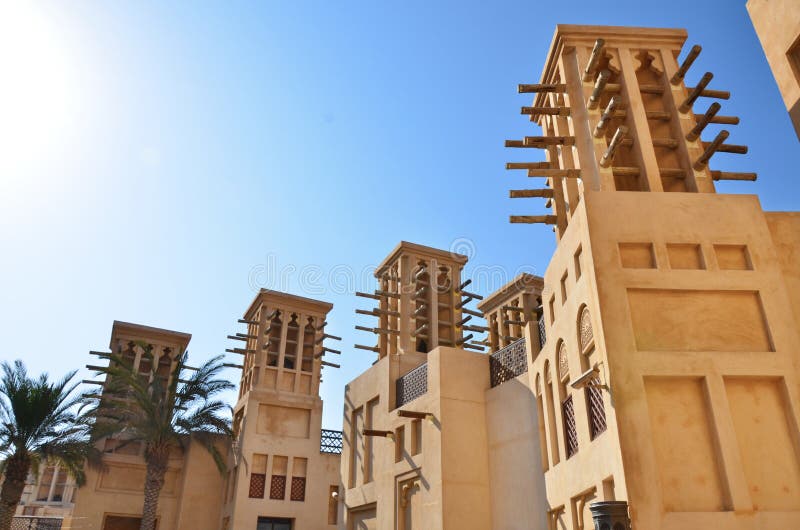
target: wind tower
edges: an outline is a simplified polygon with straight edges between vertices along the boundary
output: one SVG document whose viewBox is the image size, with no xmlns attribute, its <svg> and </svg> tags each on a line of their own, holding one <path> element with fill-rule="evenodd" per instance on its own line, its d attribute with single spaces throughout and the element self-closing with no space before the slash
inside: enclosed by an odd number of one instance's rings
<svg viewBox="0 0 800 530">
<path fill-rule="evenodd" d="M 481 300 L 482 296 L 465 290 L 472 280 L 461 281 L 462 271 L 468 257 L 459 254 L 402 241 L 380 264 L 375 273 L 380 288 L 371 293 L 356 292 L 357 296 L 377 300 L 377 307 L 370 310 L 357 309 L 355 313 L 378 318 L 376 327 L 356 325 L 356 329 L 377 335 L 377 342 L 374 346 L 356 344 L 355 348 L 376 352 L 381 359 L 386 355 L 414 352 L 426 354 L 438 345 L 481 350 L 485 344 L 475 340 L 475 334 L 485 333 L 486 328 L 470 322 L 474 316 L 482 319 L 482 313 L 466 307 L 473 299 Z"/>
<path fill-rule="evenodd" d="M 323 402 L 319 395 L 322 368 L 340 366 L 324 360 L 324 355 L 341 353 L 324 345 L 326 339 L 340 339 L 325 332 L 326 317 L 333 304 L 262 288 L 239 322 L 247 326 L 246 332 L 229 335 L 229 339 L 242 344 L 226 351 L 243 357 L 242 365 L 232 365 L 242 370 L 238 401 L 234 409 L 234 439 L 231 471 L 226 488 L 222 528 L 323 528 L 330 523 L 329 509 L 335 510 L 338 487 L 339 450 L 341 446 L 341 432 L 321 429 Z"/>
<path fill-rule="evenodd" d="M 519 92 L 534 95 L 533 103 L 521 111 L 542 128 L 542 134 L 505 143 L 529 154 L 533 148 L 544 151 L 544 160 L 512 162 L 506 166 L 546 180 L 542 188 L 511 190 L 511 198 L 544 198 L 550 213 L 511 217 L 511 222 L 552 224 L 558 244 L 544 276 L 542 341 L 531 341 L 528 373 L 536 402 L 543 479 L 540 492 L 503 498 L 509 505 L 543 495 L 548 528 L 586 528 L 594 516 L 598 528 L 628 528 L 628 516 L 636 528 L 664 529 L 706 526 L 770 529 L 800 527 L 799 387 L 800 344 L 798 324 L 800 297 L 792 255 L 800 244 L 800 214 L 763 211 L 756 196 L 717 193 L 718 180 L 756 180 L 756 173 L 718 171 L 708 166 L 725 153 L 746 154 L 747 146 L 726 143 L 739 117 L 720 115 L 720 101 L 731 95 L 712 87 L 712 72 L 694 75 L 689 68 L 699 62 L 700 46 L 692 46 L 678 62 L 687 35 L 684 30 L 668 29 L 558 25 L 539 83 L 519 85 Z"/>
</svg>

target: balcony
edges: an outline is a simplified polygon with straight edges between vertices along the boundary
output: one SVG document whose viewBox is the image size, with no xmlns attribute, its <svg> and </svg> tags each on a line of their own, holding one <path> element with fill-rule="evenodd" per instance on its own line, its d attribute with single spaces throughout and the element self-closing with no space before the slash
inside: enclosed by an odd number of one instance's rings
<svg viewBox="0 0 800 530">
<path fill-rule="evenodd" d="M 15 516 L 12 520 L 10 530 L 61 530 L 63 519 L 59 517 L 47 517 L 25 516 Z"/>
<path fill-rule="evenodd" d="M 490 381 L 491 387 L 495 387 L 520 375 L 528 371 L 526 340 L 522 338 L 490 355 Z M 540 325 L 540 335 L 543 329 Z"/>
<path fill-rule="evenodd" d="M 320 453 L 337 454 L 341 454 L 343 446 L 342 439 L 343 435 L 342 431 L 323 429 L 321 431 Z"/>
<path fill-rule="evenodd" d="M 424 363 L 396 380 L 396 408 L 404 405 L 425 394 L 428 388 L 427 379 L 427 363 Z"/>
</svg>

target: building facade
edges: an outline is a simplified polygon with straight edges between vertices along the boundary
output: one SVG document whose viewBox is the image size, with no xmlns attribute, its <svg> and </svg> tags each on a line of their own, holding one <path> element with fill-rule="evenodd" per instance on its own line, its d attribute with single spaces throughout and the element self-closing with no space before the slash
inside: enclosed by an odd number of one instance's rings
<svg viewBox="0 0 800 530">
<path fill-rule="evenodd" d="M 543 277 L 522 274 L 483 300 L 463 277 L 466 256 L 402 241 L 375 270 L 375 291 L 355 294 L 375 305 L 356 313 L 371 320 L 355 326 L 371 338 L 355 347 L 376 361 L 344 388 L 343 432 L 321 429 L 320 376 L 334 350 L 325 346 L 328 303 L 262 289 L 239 321 L 246 329 L 230 336 L 242 371 L 234 414 L 235 439 L 227 441 L 229 472 L 223 477 L 201 447 L 175 451 L 160 504 L 159 528 L 194 530 L 354 530 L 519 529 L 564 530 L 687 529 L 782 530 L 800 527 L 800 233 L 800 212 L 764 212 L 756 196 L 719 193 L 720 180 L 755 181 L 755 173 L 718 171 L 708 167 L 719 157 L 746 153 L 747 147 L 727 142 L 737 118 L 718 113 L 730 93 L 710 87 L 711 74 L 696 75 L 700 47 L 683 50 L 687 35 L 684 30 L 558 25 L 539 83 L 518 86 L 534 100 L 521 111 L 542 129 L 542 134 L 505 142 L 522 155 L 506 167 L 542 181 L 540 188 L 511 190 L 510 197 L 543 200 L 549 211 L 511 217 L 513 223 L 547 225 L 558 242 Z M 90 470 L 87 485 L 74 493 L 70 528 L 122 530 L 138 528 L 144 469 L 140 448 L 107 440 L 105 470 Z M 129 357 L 145 376 L 167 373 L 190 335 L 116 321 L 110 348 Z M 54 477 L 30 489 L 53 503 L 58 480 Z M 143 365 L 138 340 L 155 346 L 156 361 Z"/>
<path fill-rule="evenodd" d="M 796 132 L 800 139 L 800 9 L 795 0 L 748 0 L 746 6 L 780 91 Z"/>
</svg>

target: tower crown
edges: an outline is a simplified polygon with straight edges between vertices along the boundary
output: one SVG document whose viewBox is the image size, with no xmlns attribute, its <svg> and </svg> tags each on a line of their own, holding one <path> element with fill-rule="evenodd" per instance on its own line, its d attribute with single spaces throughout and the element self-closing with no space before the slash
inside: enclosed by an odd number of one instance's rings
<svg viewBox="0 0 800 530">
<path fill-rule="evenodd" d="M 730 92 L 707 88 L 714 75 L 707 71 L 695 86 L 686 86 L 685 76 L 701 51 L 700 46 L 693 46 L 680 65 L 677 61 L 687 35 L 686 30 L 600 26 L 558 25 L 539 84 L 519 84 L 519 93 L 535 93 L 532 107 L 522 107 L 522 112 L 542 127 L 542 135 L 506 141 L 506 147 L 543 149 L 546 153 L 546 162 L 509 162 L 506 169 L 523 169 L 532 177 L 546 177 L 546 189 L 511 190 L 510 198 L 546 197 L 552 215 L 512 216 L 511 222 L 527 223 L 540 222 L 554 225 L 558 238 L 562 235 L 582 195 L 595 191 L 630 191 L 715 193 L 715 180 L 755 180 L 755 173 L 732 173 L 712 170 L 707 166 L 711 157 L 720 152 L 745 154 L 747 146 L 724 143 L 731 133 L 723 129 L 705 142 L 699 137 L 708 124 L 738 124 L 738 117 L 716 115 L 721 107 L 716 101 L 701 113 L 693 113 L 699 98 L 729 99 Z"/>
</svg>

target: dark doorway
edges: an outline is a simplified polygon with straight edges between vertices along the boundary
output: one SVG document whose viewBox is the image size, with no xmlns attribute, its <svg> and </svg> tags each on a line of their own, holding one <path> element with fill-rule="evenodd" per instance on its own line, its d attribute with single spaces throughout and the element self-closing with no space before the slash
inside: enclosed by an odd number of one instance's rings
<svg viewBox="0 0 800 530">
<path fill-rule="evenodd" d="M 258 517 L 257 530 L 292 530 L 292 520 L 290 519 L 278 518 L 262 517 Z"/>
</svg>

